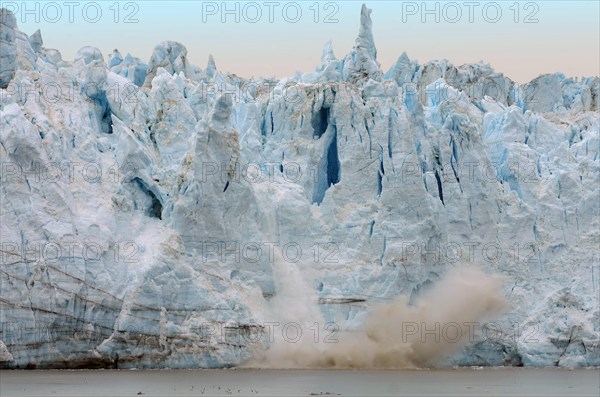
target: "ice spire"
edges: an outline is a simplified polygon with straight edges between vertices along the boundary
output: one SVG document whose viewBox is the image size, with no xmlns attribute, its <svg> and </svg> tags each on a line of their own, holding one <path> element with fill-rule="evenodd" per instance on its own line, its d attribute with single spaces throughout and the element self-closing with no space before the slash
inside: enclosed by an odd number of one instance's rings
<svg viewBox="0 0 600 397">
<path fill-rule="evenodd" d="M 403 51 L 399 58 L 398 57 L 397 64 L 406 64 L 410 63 L 410 59 L 405 51 Z"/>
<path fill-rule="evenodd" d="M 40 52 L 42 48 L 43 44 L 43 40 L 42 37 L 41 32 L 39 29 L 29 37 L 29 41 L 32 48 L 35 53 Z"/>
<path fill-rule="evenodd" d="M 112 53 L 112 54 L 109 55 L 108 67 L 111 68 L 123 62 L 123 58 L 118 49 L 114 49 Z"/>
<path fill-rule="evenodd" d="M 209 54 L 208 64 L 207 65 L 206 72 L 207 76 L 212 77 L 210 78 L 214 77 L 215 74 L 217 70 L 216 64 L 214 58 L 212 54 Z"/>
<path fill-rule="evenodd" d="M 159 68 L 163 68 L 170 74 L 177 74 L 183 71 L 187 78 L 188 77 L 194 74 L 189 65 L 187 59 L 187 49 L 183 44 L 172 41 L 166 41 L 158 44 L 154 49 L 148 65 L 146 78 L 144 84 L 146 86 L 151 86 L 152 79 L 156 76 Z"/>
<path fill-rule="evenodd" d="M 372 10 L 367 8 L 365 4 L 363 4 L 361 10 L 361 23 L 358 37 L 356 41 L 356 47 L 364 49 L 369 53 L 371 59 L 376 60 L 377 55 L 377 51 L 374 42 L 372 31 L 372 21 L 370 15 Z"/>
<path fill-rule="evenodd" d="M 411 61 L 406 53 L 407 52 L 403 52 L 390 69 L 385 75 L 385 78 L 388 79 L 395 80 L 399 84 L 403 84 L 411 81 L 416 70 L 418 65 L 417 61 Z"/>
<path fill-rule="evenodd" d="M 321 59 L 321 65 L 315 70 L 318 74 L 315 81 L 324 82 L 328 82 L 337 81 L 341 78 L 340 62 L 335 57 L 331 40 L 328 40 L 325 44 L 322 52 Z"/>
<path fill-rule="evenodd" d="M 374 79 L 372 80 L 381 81 L 383 74 L 380 69 L 379 65 L 376 60 L 377 52 L 374 42 L 372 31 L 371 11 L 363 4 L 361 11 L 361 21 L 359 33 L 354 47 L 350 53 L 346 56 L 343 65 L 343 79 L 353 82 L 361 80 Z"/>
<path fill-rule="evenodd" d="M 324 65 L 328 64 L 329 62 L 336 61 L 336 58 L 333 49 L 332 41 L 328 40 L 325 44 L 325 45 L 322 52 L 321 60 L 321 64 Z"/>
</svg>

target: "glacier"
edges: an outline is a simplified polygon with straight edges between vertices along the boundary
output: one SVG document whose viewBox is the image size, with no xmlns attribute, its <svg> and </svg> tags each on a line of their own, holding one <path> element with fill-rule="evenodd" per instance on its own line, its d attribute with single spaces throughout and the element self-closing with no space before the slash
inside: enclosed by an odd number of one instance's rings
<svg viewBox="0 0 600 397">
<path fill-rule="evenodd" d="M 263 332 L 276 321 L 316 323 L 320 341 L 339 330 L 355 330 L 373 308 L 402 296 L 412 303 L 437 285 L 447 272 L 465 262 L 485 273 L 501 275 L 508 309 L 438 365 L 505 366 L 600 366 L 599 252 L 600 177 L 600 77 L 570 78 L 560 73 L 543 75 L 522 86 L 483 63 L 455 66 L 444 60 L 420 64 L 403 53 L 387 73 L 378 64 L 370 10 L 362 6 L 358 38 L 352 51 L 338 60 L 330 41 L 323 48 L 321 63 L 314 71 L 280 79 L 268 78 L 248 79 L 220 71 L 211 55 L 205 70 L 189 62 L 184 44 L 169 41 L 158 44 L 148 62 L 116 50 L 106 58 L 96 47 L 83 47 L 72 61 L 64 60 L 58 50 L 45 48 L 40 31 L 29 36 L 19 30 L 13 13 L 0 10 L 0 155 L 2 159 L 0 233 L 0 368 L 218 368 L 244 365 L 276 343 L 295 343 Z M 278 301 L 284 317 L 273 318 L 272 303 Z M 314 329 L 301 329 L 312 339 Z"/>
</svg>

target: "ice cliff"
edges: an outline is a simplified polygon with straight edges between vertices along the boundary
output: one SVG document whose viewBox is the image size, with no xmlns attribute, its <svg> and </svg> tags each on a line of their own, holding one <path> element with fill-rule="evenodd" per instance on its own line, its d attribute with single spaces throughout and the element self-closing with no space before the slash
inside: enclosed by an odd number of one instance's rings
<svg viewBox="0 0 600 397">
<path fill-rule="evenodd" d="M 318 309 L 319 343 L 331 331 L 356 328 L 370 308 L 404 294 L 414 301 L 452 268 L 464 263 L 505 277 L 503 292 L 511 307 L 489 327 L 475 332 L 468 346 L 451 355 L 445 365 L 600 366 L 599 167 L 599 77 L 569 78 L 560 73 L 541 76 L 522 86 L 483 63 L 455 66 L 444 60 L 420 64 L 403 54 L 385 74 L 378 63 L 369 9 L 362 7 L 358 39 L 350 53 L 338 60 L 328 42 L 317 70 L 281 80 L 247 79 L 221 72 L 211 55 L 205 70 L 189 63 L 184 45 L 167 41 L 156 46 L 148 63 L 115 50 L 107 59 L 94 47 L 81 48 L 73 61 L 63 60 L 59 51 L 45 48 L 39 30 L 30 37 L 19 31 L 13 14 L 1 10 L 0 75 L 1 237 L 0 366 L 5 368 L 150 367 L 219 367 L 240 365 L 281 340 L 282 323 L 271 340 L 264 331 L 274 321 L 270 304 L 280 294 L 289 294 L 288 319 L 312 314 L 303 304 L 305 298 Z M 313 330 L 303 329 L 304 337 L 313 339 Z M 245 332 L 259 337 L 238 337 Z"/>
</svg>

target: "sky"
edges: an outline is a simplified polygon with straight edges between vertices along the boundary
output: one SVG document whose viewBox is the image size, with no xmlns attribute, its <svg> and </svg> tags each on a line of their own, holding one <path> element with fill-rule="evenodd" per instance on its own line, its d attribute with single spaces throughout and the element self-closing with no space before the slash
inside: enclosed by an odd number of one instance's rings
<svg viewBox="0 0 600 397">
<path fill-rule="evenodd" d="M 78 49 L 89 44 L 99 48 L 106 58 L 115 47 L 124 55 L 128 53 L 148 61 L 156 44 L 166 40 L 178 41 L 185 45 L 191 62 L 204 68 L 210 53 L 214 56 L 218 69 L 245 77 L 268 76 L 283 77 L 313 70 L 319 65 L 322 47 L 331 38 L 337 58 L 341 58 L 353 47 L 358 31 L 362 1 L 198 1 L 194 0 L 180 1 L 90 1 L 60 0 L 56 1 L 0 1 L 2 6 L 15 11 L 19 29 L 29 34 L 41 29 L 45 47 L 59 49 L 65 60 L 72 60 Z M 484 61 L 517 82 L 524 83 L 541 74 L 559 72 L 575 77 L 600 75 L 600 1 L 461 1 L 366 1 L 366 6 L 372 9 L 373 33 L 382 69 L 386 72 L 403 51 L 421 63 L 438 59 L 447 59 L 456 65 Z"/>
</svg>

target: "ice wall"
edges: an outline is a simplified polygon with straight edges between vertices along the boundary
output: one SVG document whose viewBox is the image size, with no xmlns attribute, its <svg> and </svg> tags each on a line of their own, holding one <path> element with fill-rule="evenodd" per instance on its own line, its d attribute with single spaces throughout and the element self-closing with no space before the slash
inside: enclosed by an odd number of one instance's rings
<svg viewBox="0 0 600 397">
<path fill-rule="evenodd" d="M 280 332 L 285 325 L 297 321 L 305 338 L 313 339 L 315 322 L 320 333 L 316 343 L 360 329 L 374 308 L 404 296 L 409 305 L 418 302 L 449 270 L 467 264 L 487 273 L 504 275 L 503 291 L 510 308 L 491 323 L 478 323 L 468 344 L 437 365 L 477 365 L 578 366 L 599 365 L 599 158 L 598 77 L 575 79 L 559 74 L 542 76 L 521 87 L 485 64 L 455 66 L 443 60 L 420 64 L 404 54 L 386 74 L 379 68 L 369 9 L 363 6 L 355 48 L 338 61 L 329 42 L 317 70 L 278 81 L 245 79 L 220 72 L 212 56 L 205 71 L 187 62 L 185 46 L 171 41 L 157 45 L 149 63 L 115 52 L 107 61 L 97 48 L 84 47 L 73 61 L 62 60 L 59 51 L 45 48 L 39 32 L 28 38 L 10 20 L 0 26 L 4 38 L 0 65 L 1 247 L 0 366 L 9 368 L 96 367 L 219 367 L 240 365 L 263 354 L 270 346 L 294 343 Z"/>
</svg>

